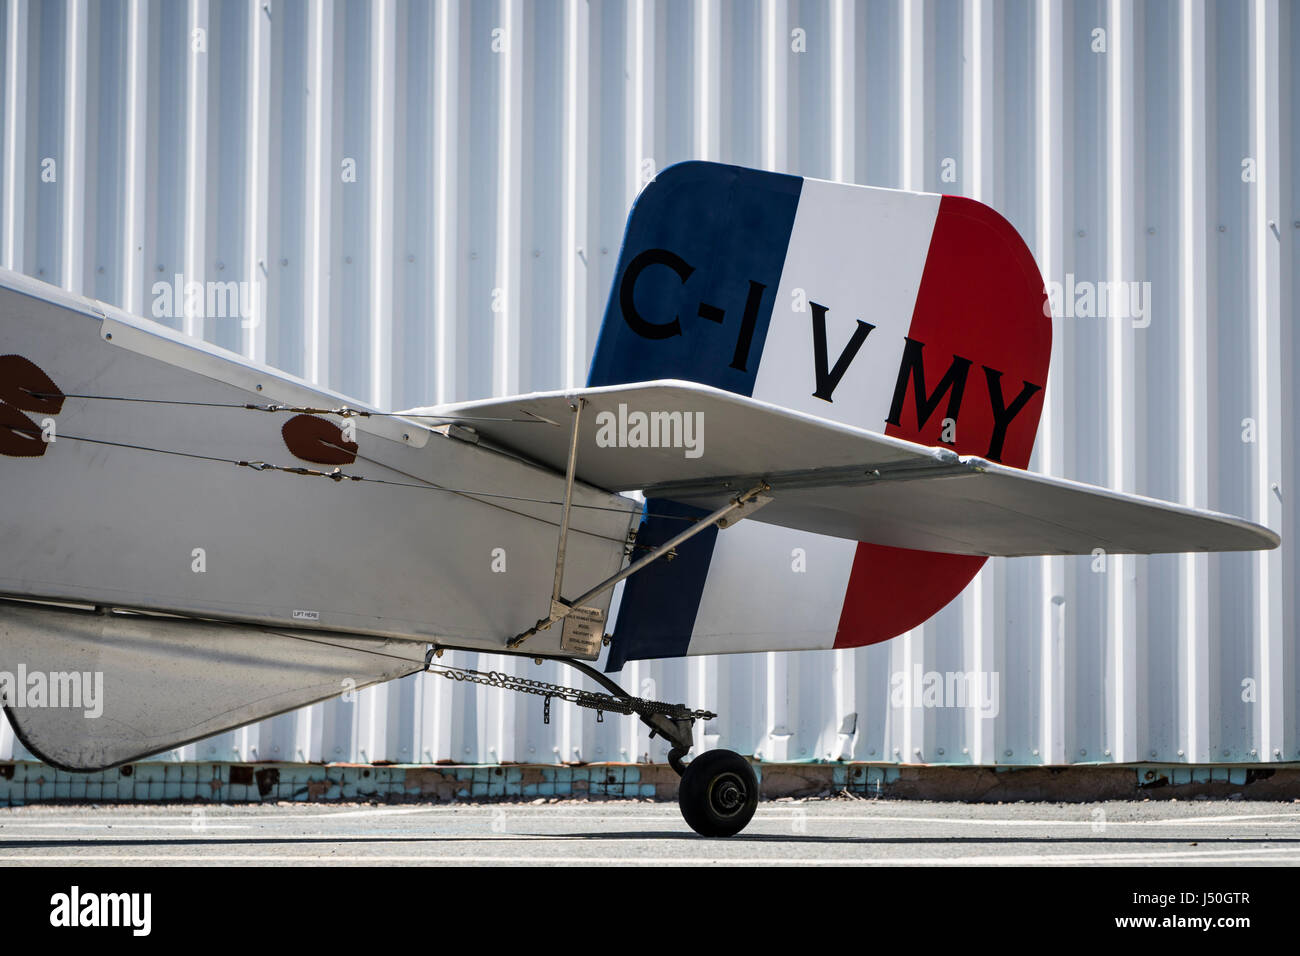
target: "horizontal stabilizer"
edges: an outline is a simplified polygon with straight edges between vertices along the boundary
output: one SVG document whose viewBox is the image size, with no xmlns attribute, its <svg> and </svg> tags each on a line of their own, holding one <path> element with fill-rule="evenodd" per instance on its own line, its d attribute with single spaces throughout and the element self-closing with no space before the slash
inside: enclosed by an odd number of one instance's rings
<svg viewBox="0 0 1300 956">
<path fill-rule="evenodd" d="M 475 428 L 483 438 L 561 472 L 566 467 L 575 401 L 583 399 L 576 471 L 578 480 L 612 490 L 642 490 L 648 496 L 710 510 L 764 481 L 772 499 L 752 520 L 827 535 L 888 546 L 954 554 L 998 556 L 1109 553 L 1151 553 L 1272 549 L 1281 541 L 1273 531 L 1242 519 L 1029 472 L 806 415 L 710 387 L 683 382 L 665 381 L 537 394 L 416 410 Z"/>
</svg>

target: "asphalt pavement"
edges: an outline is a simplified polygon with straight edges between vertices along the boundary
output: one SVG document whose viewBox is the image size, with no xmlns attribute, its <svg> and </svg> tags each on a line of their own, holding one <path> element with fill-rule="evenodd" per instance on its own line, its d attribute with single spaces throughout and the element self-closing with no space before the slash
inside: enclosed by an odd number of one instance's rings
<svg viewBox="0 0 1300 956">
<path fill-rule="evenodd" d="M 1090 804 L 971 804 L 841 798 L 765 801 L 744 833 L 728 839 L 699 838 L 684 823 L 675 804 L 661 802 L 544 800 L 525 803 L 400 805 L 236 805 L 34 806 L 0 809 L 0 867 L 55 865 L 125 866 L 208 865 L 573 865 L 885 865 L 942 867 L 955 865 L 1134 866 L 1300 865 L 1300 802 L 1192 801 L 1113 802 Z"/>
</svg>

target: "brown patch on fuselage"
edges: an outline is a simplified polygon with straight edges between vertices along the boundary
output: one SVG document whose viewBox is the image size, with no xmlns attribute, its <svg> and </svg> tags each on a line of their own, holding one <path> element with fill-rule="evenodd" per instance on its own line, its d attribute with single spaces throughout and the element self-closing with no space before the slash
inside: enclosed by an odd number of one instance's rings
<svg viewBox="0 0 1300 956">
<path fill-rule="evenodd" d="M 52 380 L 41 368 L 22 356 L 12 354 L 0 356 L 0 454 L 12 457 L 38 457 L 44 454 L 48 445 L 41 437 L 43 428 L 22 412 L 32 412 L 48 415 L 60 413 L 65 397 Z"/>
<path fill-rule="evenodd" d="M 343 465 L 355 462 L 359 447 L 356 443 L 345 441 L 341 427 L 328 420 L 309 415 L 297 415 L 285 422 L 282 428 L 282 436 L 290 452 L 298 458 L 315 463 L 331 465 Z"/>
</svg>

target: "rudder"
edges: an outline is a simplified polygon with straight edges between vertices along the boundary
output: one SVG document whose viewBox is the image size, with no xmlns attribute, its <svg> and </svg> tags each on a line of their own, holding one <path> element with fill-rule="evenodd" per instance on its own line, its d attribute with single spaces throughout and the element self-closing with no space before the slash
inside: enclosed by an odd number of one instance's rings
<svg viewBox="0 0 1300 956">
<path fill-rule="evenodd" d="M 1028 465 L 1047 377 L 1051 329 L 1041 275 L 1018 233 L 992 209 L 964 198 L 853 186 L 691 161 L 668 168 L 643 190 L 632 208 L 588 383 L 593 386 L 667 378 L 690 379 L 833 420 L 1022 467 Z M 678 556 L 631 578 L 624 588 L 608 667 L 617 671 L 625 661 L 703 653 L 860 646 L 886 640 L 918 625 L 959 594 L 983 565 L 983 558 L 889 548 L 743 522 L 721 534 L 704 534 L 678 548 Z M 650 545 L 680 530 L 684 506 L 651 499 L 637 544 Z"/>
</svg>

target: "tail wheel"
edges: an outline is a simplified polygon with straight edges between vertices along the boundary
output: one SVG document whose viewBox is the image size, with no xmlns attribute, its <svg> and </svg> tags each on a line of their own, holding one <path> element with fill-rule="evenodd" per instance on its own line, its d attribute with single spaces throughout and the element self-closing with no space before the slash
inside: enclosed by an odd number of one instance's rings
<svg viewBox="0 0 1300 956">
<path fill-rule="evenodd" d="M 686 766 L 679 788 L 679 805 L 685 821 L 698 833 L 707 837 L 726 837 L 738 833 L 750 822 L 757 808 L 758 796 L 758 780 L 750 764 L 743 756 L 728 750 L 714 750 L 702 754 Z"/>
</svg>

